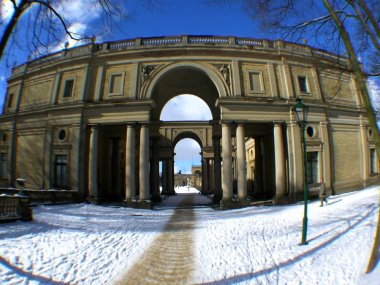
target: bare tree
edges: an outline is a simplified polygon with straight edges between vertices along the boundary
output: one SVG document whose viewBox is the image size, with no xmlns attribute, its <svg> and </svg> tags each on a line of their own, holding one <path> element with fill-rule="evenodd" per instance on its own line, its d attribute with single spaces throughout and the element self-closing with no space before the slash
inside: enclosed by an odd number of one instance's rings
<svg viewBox="0 0 380 285">
<path fill-rule="evenodd" d="M 7 46 L 11 41 L 17 46 L 21 46 L 25 40 L 29 40 L 28 46 L 31 52 L 40 53 L 43 49 L 45 53 L 50 51 L 52 45 L 56 45 L 62 41 L 63 35 L 67 35 L 70 40 L 90 42 L 94 40 L 94 36 L 85 34 L 69 27 L 71 23 L 65 18 L 62 8 L 66 5 L 70 5 L 70 2 L 66 0 L 8 0 L 7 2 L 11 4 L 8 8 L 11 9 L 10 17 L 6 19 L 0 13 L 0 24 L 4 26 L 3 33 L 0 39 L 0 61 L 3 57 Z M 122 9 L 114 0 L 90 0 L 85 3 L 97 8 L 98 12 L 102 14 L 98 17 L 111 29 L 115 22 L 114 20 L 123 17 Z M 24 24 L 24 39 L 17 38 L 17 34 L 21 29 L 17 30 L 17 26 Z M 5 1 L 3 1 L 0 8 L 5 8 Z"/>
<path fill-rule="evenodd" d="M 246 12 L 262 26 L 267 31 L 282 35 L 282 38 L 295 42 L 303 42 L 307 39 L 315 45 L 348 57 L 352 70 L 355 76 L 361 97 L 367 114 L 369 125 L 373 131 L 376 151 L 380 158 L 380 136 L 375 113 L 367 87 L 366 82 L 368 77 L 380 78 L 380 2 L 376 0 L 324 0 L 320 1 L 304 0 L 241 0 L 240 3 Z M 380 224 L 378 223 L 375 241 L 367 270 L 367 272 L 371 271 L 379 259 L 380 237 Z M 236 1 L 226 0 L 205 0 L 209 3 L 216 4 L 236 3 Z M 364 58 L 365 64 L 363 69 L 359 56 Z"/>
</svg>

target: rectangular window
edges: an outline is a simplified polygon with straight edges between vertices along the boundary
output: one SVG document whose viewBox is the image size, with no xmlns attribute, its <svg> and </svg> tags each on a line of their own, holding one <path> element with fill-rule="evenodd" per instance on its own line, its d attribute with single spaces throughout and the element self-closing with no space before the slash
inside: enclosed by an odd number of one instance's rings
<svg viewBox="0 0 380 285">
<path fill-rule="evenodd" d="M 72 97 L 73 95 L 74 83 L 74 79 L 69 79 L 65 81 L 63 96 L 63 98 L 65 98 Z"/>
<path fill-rule="evenodd" d="M 55 158 L 55 163 L 54 182 L 54 186 L 60 188 L 68 188 L 68 172 L 67 155 L 56 155 Z"/>
<path fill-rule="evenodd" d="M 3 152 L 1 153 L 0 154 L 0 180 L 6 180 L 7 178 L 7 153 Z"/>
<path fill-rule="evenodd" d="M 14 94 L 12 92 L 10 95 L 9 93 L 7 104 L 7 108 L 11 108 L 12 107 Z"/>
<path fill-rule="evenodd" d="M 299 89 L 301 93 L 309 93 L 309 91 L 307 81 L 307 77 L 305 76 L 298 76 L 298 79 Z"/>
<path fill-rule="evenodd" d="M 307 152 L 307 174 L 308 184 L 313 184 L 318 183 L 318 152 L 316 151 L 314 152 Z"/>
<path fill-rule="evenodd" d="M 378 173 L 377 168 L 376 158 L 376 154 L 375 149 L 370 149 L 370 161 L 371 167 L 370 172 L 371 170 L 371 175 L 373 175 L 377 173 Z"/>
<path fill-rule="evenodd" d="M 109 94 L 116 94 L 120 95 L 122 94 L 123 80 L 123 75 L 121 74 L 112 74 L 110 75 L 109 86 Z"/>
<path fill-rule="evenodd" d="M 261 72 L 257 71 L 250 71 L 249 74 L 249 79 L 250 91 L 253 92 L 261 92 L 263 91 L 262 76 Z"/>
</svg>

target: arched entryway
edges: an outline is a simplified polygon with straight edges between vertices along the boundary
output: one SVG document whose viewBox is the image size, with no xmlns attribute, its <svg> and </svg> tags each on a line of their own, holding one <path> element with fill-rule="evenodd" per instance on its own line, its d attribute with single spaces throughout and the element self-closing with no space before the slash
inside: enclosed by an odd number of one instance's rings
<svg viewBox="0 0 380 285">
<path fill-rule="evenodd" d="M 162 67 L 157 67 L 149 75 L 140 92 L 141 99 L 151 103 L 149 110 L 143 109 L 141 118 L 148 115 L 150 119 L 145 119 L 127 122 L 122 125 L 104 125 L 91 127 L 90 145 L 98 135 L 101 163 L 101 167 L 105 166 L 106 172 L 100 172 L 98 197 L 121 199 L 132 205 L 137 202 L 141 204 L 161 201 L 161 195 L 175 195 L 175 146 L 181 139 L 188 138 L 194 139 L 199 144 L 201 159 L 197 174 L 201 181 L 199 185 L 202 194 L 212 194 L 216 203 L 223 199 L 223 204 L 249 201 L 247 196 L 259 198 L 272 198 L 276 193 L 276 187 L 284 173 L 282 169 L 274 169 L 275 147 L 284 143 L 282 135 L 281 123 L 246 121 L 242 119 L 235 121 L 230 117 L 224 115 L 231 111 L 222 106 L 226 101 L 231 109 L 229 89 L 230 84 L 216 66 L 208 66 L 197 63 L 177 63 Z M 163 111 L 169 102 L 184 94 L 190 94 L 202 100 L 211 114 L 208 118 L 191 118 L 183 121 L 175 116 L 164 122 L 161 117 Z M 179 102 L 180 110 L 190 111 L 197 110 L 197 106 Z M 255 154 L 255 162 L 247 164 L 248 151 Z M 95 154 L 96 147 L 92 147 L 93 153 Z M 281 155 L 275 158 L 280 159 Z"/>
</svg>

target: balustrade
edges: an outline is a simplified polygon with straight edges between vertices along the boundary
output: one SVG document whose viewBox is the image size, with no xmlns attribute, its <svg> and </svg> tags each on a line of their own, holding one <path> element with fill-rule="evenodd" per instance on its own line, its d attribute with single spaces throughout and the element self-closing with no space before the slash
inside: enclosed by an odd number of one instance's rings
<svg viewBox="0 0 380 285">
<path fill-rule="evenodd" d="M 24 196 L 0 195 L 0 222 L 20 219 L 23 220 L 32 220 L 32 215 L 31 210 L 28 205 L 29 201 L 29 198 Z"/>
</svg>

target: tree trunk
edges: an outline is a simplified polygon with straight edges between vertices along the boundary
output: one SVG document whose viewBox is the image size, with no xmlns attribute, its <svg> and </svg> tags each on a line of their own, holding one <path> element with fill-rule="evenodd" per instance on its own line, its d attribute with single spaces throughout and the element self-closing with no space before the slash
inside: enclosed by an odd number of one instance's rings
<svg viewBox="0 0 380 285">
<path fill-rule="evenodd" d="M 353 72 L 356 78 L 359 87 L 359 91 L 367 114 L 369 125 L 373 132 L 376 150 L 378 157 L 380 157 L 380 144 L 379 146 L 380 138 L 379 131 L 377 126 L 376 117 L 373 109 L 371 103 L 369 94 L 363 74 L 358 61 L 351 41 L 348 33 L 343 24 L 335 12 L 328 0 L 322 0 L 325 6 L 335 23 L 339 31 L 348 53 Z M 367 273 L 373 270 L 379 258 L 380 234 L 380 211 L 379 213 L 378 222 L 376 232 L 376 234 L 370 258 L 369 263 L 366 270 Z"/>
</svg>

